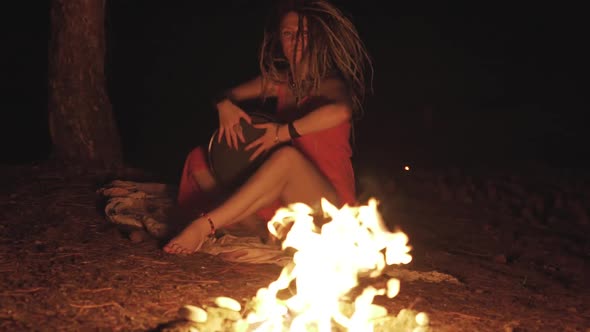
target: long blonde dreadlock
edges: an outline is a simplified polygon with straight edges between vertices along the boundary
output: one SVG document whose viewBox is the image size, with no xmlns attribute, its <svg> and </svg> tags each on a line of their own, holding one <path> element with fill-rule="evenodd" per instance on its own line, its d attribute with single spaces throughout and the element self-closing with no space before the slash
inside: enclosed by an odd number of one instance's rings
<svg viewBox="0 0 590 332">
<path fill-rule="evenodd" d="M 319 89 L 321 79 L 335 74 L 341 77 L 347 84 L 351 97 L 354 118 L 361 118 L 363 111 L 363 102 L 368 89 L 366 85 L 368 71 L 371 81 L 373 73 L 372 62 L 361 39 L 353 23 L 337 8 L 326 0 L 288 0 L 282 2 L 276 7 L 277 11 L 268 22 L 260 52 L 260 68 L 264 82 L 270 81 L 281 82 L 285 81 L 284 75 L 280 75 L 290 66 L 282 52 L 280 40 L 280 21 L 288 12 L 295 12 L 299 14 L 299 29 L 295 41 L 299 42 L 302 30 L 303 18 L 307 19 L 307 30 L 308 34 L 306 52 L 303 56 L 308 64 L 308 77 L 292 77 L 295 95 L 301 97 L 307 94 L 310 90 Z M 303 82 L 309 80 L 309 85 Z M 297 50 L 297 44 L 293 50 Z"/>
</svg>

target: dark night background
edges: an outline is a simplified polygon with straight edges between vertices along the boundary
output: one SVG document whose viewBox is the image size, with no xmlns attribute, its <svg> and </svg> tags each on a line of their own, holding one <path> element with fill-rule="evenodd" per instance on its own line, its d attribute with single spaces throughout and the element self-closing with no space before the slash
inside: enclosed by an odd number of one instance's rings
<svg viewBox="0 0 590 332">
<path fill-rule="evenodd" d="M 586 39 L 581 8 L 530 2 L 518 6 L 501 2 L 439 3 L 387 2 L 390 9 L 384 9 L 385 1 L 335 1 L 352 17 L 374 60 L 374 94 L 367 101 L 366 115 L 357 125 L 358 153 L 355 160 L 363 163 L 408 161 L 424 166 L 467 165 L 502 165 L 524 161 L 538 161 L 557 167 L 578 167 L 587 165 L 588 138 L 582 118 L 588 107 L 582 87 L 582 67 L 586 58 L 582 51 Z M 209 98 L 215 92 L 257 75 L 257 54 L 269 0 L 216 1 L 206 10 L 203 2 L 183 1 L 158 2 L 131 0 L 110 1 L 107 7 L 107 65 L 108 89 L 123 140 L 126 159 L 131 165 L 151 170 L 167 178 L 176 179 L 186 154 L 193 147 L 207 142 L 217 123 L 215 111 L 209 106 Z M 9 38 L 2 50 L 9 59 L 3 63 L 4 96 L 2 103 L 2 163 L 27 163 L 45 159 L 49 156 L 50 144 L 46 120 L 47 104 L 47 43 L 49 24 L 48 1 L 20 3 L 10 16 L 17 18 L 6 32 Z M 426 121 L 424 109 L 432 109 L 432 122 Z"/>
</svg>

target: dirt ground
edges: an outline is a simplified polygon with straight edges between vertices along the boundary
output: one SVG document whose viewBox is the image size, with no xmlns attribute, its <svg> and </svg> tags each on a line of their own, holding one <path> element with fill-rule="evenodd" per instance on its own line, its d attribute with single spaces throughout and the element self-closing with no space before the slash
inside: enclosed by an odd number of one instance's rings
<svg viewBox="0 0 590 332">
<path fill-rule="evenodd" d="M 437 272 L 454 277 L 458 282 L 435 282 L 424 280 L 402 280 L 400 294 L 394 298 L 379 297 L 375 300 L 395 315 L 404 307 L 428 313 L 432 331 L 590 331 L 590 289 L 586 286 L 590 276 L 590 252 L 588 212 L 590 205 L 590 184 L 588 174 L 525 167 L 518 171 L 450 169 L 444 170 L 413 170 L 407 173 L 394 169 L 377 170 L 367 166 L 359 171 L 363 197 L 373 196 L 379 199 L 383 216 L 390 226 L 400 228 L 410 237 L 412 263 L 398 267 L 406 271 Z M 230 263 L 201 252 L 187 258 L 164 254 L 157 239 L 132 242 L 124 231 L 106 221 L 96 189 L 115 176 L 104 173 L 70 170 L 44 164 L 0 167 L 0 272 L 0 331 L 162 331 L 177 318 L 178 309 L 185 304 L 208 305 L 216 296 L 231 296 L 243 304 L 277 277 L 281 267 L 273 265 Z M 130 173 L 116 176 L 131 178 Z"/>
</svg>

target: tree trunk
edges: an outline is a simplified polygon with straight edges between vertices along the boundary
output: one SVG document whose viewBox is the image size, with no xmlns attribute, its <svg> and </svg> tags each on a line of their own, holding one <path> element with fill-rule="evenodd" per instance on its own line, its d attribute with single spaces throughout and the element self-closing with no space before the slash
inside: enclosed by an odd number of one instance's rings
<svg viewBox="0 0 590 332">
<path fill-rule="evenodd" d="M 122 147 L 111 104 L 106 91 L 104 67 L 105 59 L 105 0 L 52 0 L 50 13 L 51 31 L 49 46 L 49 126 L 53 147 L 53 157 L 66 162 L 85 165 L 118 166 L 122 164 Z"/>
</svg>

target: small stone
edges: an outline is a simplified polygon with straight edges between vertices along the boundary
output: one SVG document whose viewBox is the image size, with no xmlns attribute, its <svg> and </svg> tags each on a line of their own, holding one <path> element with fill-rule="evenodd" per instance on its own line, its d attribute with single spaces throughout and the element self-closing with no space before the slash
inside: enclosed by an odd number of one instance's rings
<svg viewBox="0 0 590 332">
<path fill-rule="evenodd" d="M 206 311 L 199 307 L 191 305 L 185 305 L 179 309 L 178 314 L 181 319 L 185 319 L 194 322 L 198 323 L 202 323 L 207 321 L 208 315 Z"/>
<path fill-rule="evenodd" d="M 428 316 L 426 313 L 422 312 L 421 312 L 417 314 L 415 318 L 416 322 L 419 326 L 428 326 L 430 321 Z"/>
<path fill-rule="evenodd" d="M 241 311 L 241 306 L 239 302 L 232 298 L 221 296 L 222 297 L 217 297 L 215 300 L 215 304 L 221 308 L 223 308 L 239 312 Z"/>
</svg>

